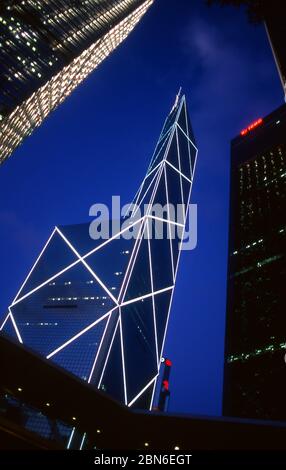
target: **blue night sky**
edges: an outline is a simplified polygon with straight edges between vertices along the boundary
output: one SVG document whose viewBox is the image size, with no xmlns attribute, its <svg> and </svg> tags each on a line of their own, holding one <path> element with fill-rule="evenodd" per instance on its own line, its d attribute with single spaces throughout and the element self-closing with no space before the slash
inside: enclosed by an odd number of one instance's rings
<svg viewBox="0 0 286 470">
<path fill-rule="evenodd" d="M 181 85 L 186 94 L 191 118 L 199 150 L 199 155 L 191 202 L 198 204 L 198 247 L 193 251 L 182 254 L 165 352 L 173 360 L 170 411 L 206 415 L 221 415 L 226 289 L 230 140 L 252 121 L 270 112 L 282 103 L 282 91 L 263 26 L 249 26 L 245 13 L 232 8 L 206 7 L 203 0 L 155 0 L 154 4 L 133 33 L 14 154 L 0 169 L 1 204 L 0 209 L 0 246 L 1 280 L 0 313 L 4 314 L 55 225 L 87 221 L 90 205 L 99 202 L 110 204 L 112 195 L 121 195 L 123 203 L 127 203 L 132 199 L 145 173 L 165 117 L 173 103 L 177 90 Z"/>
</svg>

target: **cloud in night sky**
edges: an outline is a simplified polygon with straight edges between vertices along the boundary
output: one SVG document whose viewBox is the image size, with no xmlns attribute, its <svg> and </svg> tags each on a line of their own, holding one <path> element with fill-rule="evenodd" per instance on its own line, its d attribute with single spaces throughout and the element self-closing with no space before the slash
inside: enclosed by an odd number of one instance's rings
<svg viewBox="0 0 286 470">
<path fill-rule="evenodd" d="M 258 89 L 273 73 L 274 64 L 271 55 L 266 58 L 264 48 L 247 47 L 247 40 L 243 45 L 240 31 L 232 29 L 231 25 L 226 25 L 222 28 L 213 22 L 196 18 L 191 21 L 189 26 L 184 33 L 183 40 L 184 53 L 189 56 L 189 72 L 194 84 L 194 97 L 201 114 L 205 122 L 217 129 L 221 122 L 229 123 L 237 117 L 237 97 L 240 96 L 244 109 L 238 110 L 248 115 L 253 107 L 253 102 L 246 102 L 245 98 L 257 94 Z M 251 26 L 253 35 L 258 27 Z M 258 98 L 263 102 L 263 95 Z M 255 115 L 255 109 L 252 114 Z"/>
</svg>

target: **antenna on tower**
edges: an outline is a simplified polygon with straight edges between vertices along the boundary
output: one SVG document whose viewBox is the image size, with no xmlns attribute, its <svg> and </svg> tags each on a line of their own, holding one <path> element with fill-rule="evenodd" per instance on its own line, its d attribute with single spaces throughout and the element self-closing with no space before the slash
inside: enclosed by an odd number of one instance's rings
<svg viewBox="0 0 286 470">
<path fill-rule="evenodd" d="M 176 109 L 179 103 L 179 99 L 180 101 L 182 91 L 182 87 L 180 87 L 179 91 L 176 96 L 175 102 L 172 108 L 171 113 Z"/>
</svg>

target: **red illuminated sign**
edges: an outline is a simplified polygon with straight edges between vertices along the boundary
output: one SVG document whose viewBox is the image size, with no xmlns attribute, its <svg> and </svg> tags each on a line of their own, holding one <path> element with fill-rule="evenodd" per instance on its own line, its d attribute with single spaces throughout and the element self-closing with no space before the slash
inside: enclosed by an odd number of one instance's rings
<svg viewBox="0 0 286 470">
<path fill-rule="evenodd" d="M 172 366 L 172 362 L 168 359 L 166 359 L 165 362 L 166 366 L 172 367 L 170 366 Z"/>
<path fill-rule="evenodd" d="M 263 119 L 261 118 L 255 121 L 246 128 L 241 131 L 241 136 L 243 136 L 247 134 L 257 127 L 263 123 Z"/>
<path fill-rule="evenodd" d="M 165 390 L 169 390 L 169 384 L 168 380 L 164 380 L 163 382 L 163 386 Z"/>
</svg>

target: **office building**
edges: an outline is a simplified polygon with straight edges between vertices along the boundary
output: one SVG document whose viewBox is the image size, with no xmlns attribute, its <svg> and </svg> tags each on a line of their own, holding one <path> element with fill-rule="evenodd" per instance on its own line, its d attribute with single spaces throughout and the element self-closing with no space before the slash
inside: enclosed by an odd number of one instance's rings
<svg viewBox="0 0 286 470">
<path fill-rule="evenodd" d="M 286 104 L 282 106 L 264 118 L 258 119 L 241 132 L 232 142 L 231 151 L 231 169 L 228 286 L 225 375 L 224 392 L 224 415 L 276 420 L 286 420 L 285 392 L 286 355 L 285 305 L 284 296 L 286 277 Z"/>
<path fill-rule="evenodd" d="M 44 2 L 32 0 L 19 1 L 13 0 L 2 0 L 0 7 L 0 59 L 1 75 L 0 98 L 0 165 L 20 145 L 24 138 L 32 133 L 54 109 L 64 101 L 72 92 L 130 33 L 151 5 L 154 0 L 108 0 L 62 1 L 48 0 Z"/>
<path fill-rule="evenodd" d="M 11 305 L 7 314 L 1 323 L 1 330 L 35 351 L 130 407 L 151 408 L 162 356 L 178 267 L 182 237 L 186 221 L 197 155 L 197 150 L 187 111 L 185 96 L 178 98 L 166 120 L 146 175 L 134 201 L 132 218 L 123 219 L 117 232 L 107 240 L 94 240 L 90 235 L 90 223 L 55 228 Z M 160 204 L 165 209 L 159 216 L 155 209 Z M 125 237 L 131 231 L 135 231 L 137 236 Z"/>
</svg>

